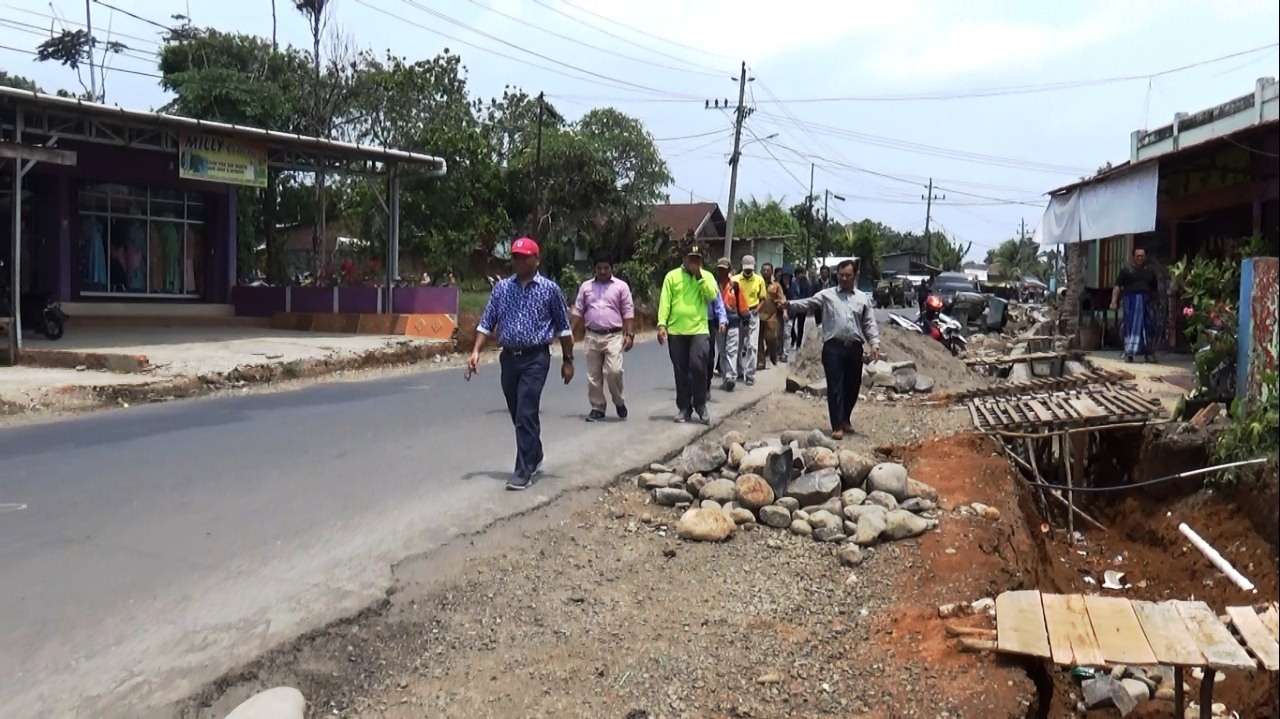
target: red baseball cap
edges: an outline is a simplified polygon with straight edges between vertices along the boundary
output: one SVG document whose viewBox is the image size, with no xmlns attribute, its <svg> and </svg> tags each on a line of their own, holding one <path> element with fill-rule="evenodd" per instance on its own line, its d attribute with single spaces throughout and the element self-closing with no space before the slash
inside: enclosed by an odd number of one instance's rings
<svg viewBox="0 0 1280 719">
<path fill-rule="evenodd" d="M 515 240 L 512 244 L 510 251 L 512 255 L 540 255 L 539 247 L 535 241 L 527 237 Z"/>
</svg>

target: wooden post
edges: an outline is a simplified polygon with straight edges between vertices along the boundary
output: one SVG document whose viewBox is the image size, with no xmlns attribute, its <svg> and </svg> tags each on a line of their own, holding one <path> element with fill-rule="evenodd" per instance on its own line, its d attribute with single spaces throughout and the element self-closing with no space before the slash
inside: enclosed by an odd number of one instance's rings
<svg viewBox="0 0 1280 719">
<path fill-rule="evenodd" d="M 1075 498 L 1073 490 L 1074 486 L 1073 467 L 1071 452 L 1072 448 L 1069 439 L 1070 435 L 1059 435 L 1058 440 L 1060 444 L 1059 454 L 1064 466 L 1067 480 L 1067 498 L 1069 511 L 1067 515 L 1068 525 L 1068 539 L 1070 544 L 1075 544 L 1074 516 Z"/>
<path fill-rule="evenodd" d="M 1182 666 L 1174 666 L 1174 700 L 1177 719 L 1185 718 L 1185 709 L 1186 705 L 1184 687 L 1184 671 Z"/>
</svg>

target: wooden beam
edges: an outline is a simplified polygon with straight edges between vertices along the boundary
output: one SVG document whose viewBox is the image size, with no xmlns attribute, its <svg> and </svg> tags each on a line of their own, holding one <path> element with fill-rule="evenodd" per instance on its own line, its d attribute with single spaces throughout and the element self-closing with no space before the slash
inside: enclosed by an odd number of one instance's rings
<svg viewBox="0 0 1280 719">
<path fill-rule="evenodd" d="M 52 164 L 73 166 L 77 164 L 77 155 L 75 151 L 24 145 L 3 141 L 0 145 L 0 159 L 33 160 L 39 162 L 44 162 Z"/>
</svg>

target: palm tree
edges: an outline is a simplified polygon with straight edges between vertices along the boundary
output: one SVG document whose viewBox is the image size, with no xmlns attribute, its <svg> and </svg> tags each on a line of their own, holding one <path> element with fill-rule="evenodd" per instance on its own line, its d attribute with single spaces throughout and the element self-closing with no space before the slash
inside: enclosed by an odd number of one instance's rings
<svg viewBox="0 0 1280 719">
<path fill-rule="evenodd" d="M 1040 254 L 1040 245 L 1032 238 L 1019 239 L 1015 238 L 1003 242 L 988 253 L 987 261 L 993 270 L 1007 280 L 1016 281 L 1027 275 L 1045 279 L 1047 266 Z"/>
</svg>

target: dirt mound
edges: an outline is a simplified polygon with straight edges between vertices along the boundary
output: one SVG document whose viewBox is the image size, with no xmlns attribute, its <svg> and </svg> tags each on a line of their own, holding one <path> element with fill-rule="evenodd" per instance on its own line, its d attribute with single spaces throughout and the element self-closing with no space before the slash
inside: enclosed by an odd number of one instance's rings
<svg viewBox="0 0 1280 719">
<path fill-rule="evenodd" d="M 910 332 L 895 325 L 886 323 L 880 326 L 882 359 L 890 363 L 905 361 L 914 362 L 918 373 L 935 379 L 934 392 L 954 392 L 985 385 L 987 380 L 968 368 L 961 359 L 952 356 L 949 351 L 938 342 L 921 334 Z M 822 342 L 820 332 L 814 331 L 807 334 L 800 349 L 791 360 L 789 373 L 794 385 L 802 387 L 825 380 L 821 358 Z"/>
<path fill-rule="evenodd" d="M 954 392 L 986 385 L 986 380 L 968 368 L 960 358 L 954 356 L 939 342 L 929 337 L 887 323 L 881 326 L 881 348 L 882 358 L 889 362 L 910 361 L 914 362 L 919 373 L 935 379 L 935 392 Z"/>
</svg>

